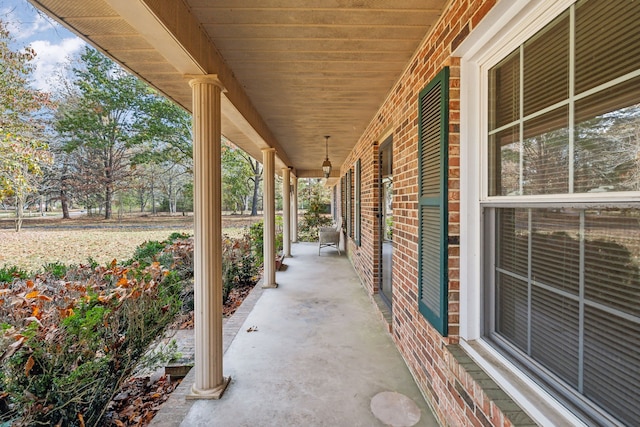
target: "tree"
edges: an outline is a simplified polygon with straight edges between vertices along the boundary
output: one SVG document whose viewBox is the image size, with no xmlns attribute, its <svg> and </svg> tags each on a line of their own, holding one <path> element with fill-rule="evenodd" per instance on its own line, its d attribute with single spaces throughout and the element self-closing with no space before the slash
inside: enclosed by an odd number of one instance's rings
<svg viewBox="0 0 640 427">
<path fill-rule="evenodd" d="M 263 169 L 261 164 L 256 160 L 247 155 L 245 158 L 249 164 L 250 167 L 253 173 L 253 175 L 250 179 L 253 185 L 252 199 L 251 210 L 251 216 L 256 216 L 260 195 L 260 184 L 262 180 L 263 174 Z"/>
<path fill-rule="evenodd" d="M 151 197 L 155 199 L 156 178 L 165 196 L 169 213 L 176 213 L 178 205 L 178 199 L 183 195 L 185 187 L 192 180 L 193 170 L 192 120 L 190 114 L 174 103 L 164 98 L 160 98 L 153 102 L 147 104 L 149 115 L 157 120 L 146 121 L 141 123 L 141 138 L 146 141 L 143 145 L 143 149 L 133 157 L 133 162 L 137 165 L 146 165 L 147 168 L 151 167 L 155 172 L 155 176 L 151 177 Z M 155 215 L 155 200 L 151 204 Z"/>
<path fill-rule="evenodd" d="M 242 213 L 247 209 L 251 197 L 251 215 L 257 215 L 257 208 L 260 192 L 260 184 L 262 177 L 262 168 L 261 164 L 252 158 L 244 151 L 234 146 L 230 142 L 226 141 L 222 146 L 222 165 L 223 205 L 232 210 Z"/>
<path fill-rule="evenodd" d="M 72 93 L 65 94 L 56 122 L 56 129 L 64 141 L 64 147 L 67 152 L 75 154 L 74 172 L 76 191 L 88 199 L 95 198 L 99 191 L 105 219 L 111 218 L 114 196 L 117 191 L 127 189 L 135 174 L 135 165 L 156 144 L 164 144 L 175 149 L 179 146 L 184 152 L 181 158 L 190 157 L 190 151 L 185 146 L 185 135 L 191 135 L 185 130 L 186 114 L 178 114 L 180 110 L 135 77 L 127 73 L 99 52 L 87 47 L 81 57 L 81 65 L 73 70 L 75 77 Z"/>
<path fill-rule="evenodd" d="M 137 153 L 132 161 L 137 164 L 148 163 L 177 165 L 187 173 L 193 174 L 193 167 L 192 120 L 190 114 L 172 101 L 162 97 L 157 97 L 145 105 L 148 116 L 156 119 L 139 122 L 139 138 L 143 143 L 143 150 Z"/>
<path fill-rule="evenodd" d="M 16 212 L 16 231 L 20 231 L 22 225 L 23 209 L 28 195 L 37 190 L 37 178 L 42 172 L 42 165 L 50 162 L 51 158 L 45 139 L 43 122 L 38 117 L 38 112 L 51 105 L 48 94 L 38 91 L 28 86 L 28 79 L 33 70 L 31 62 L 36 55 L 34 49 L 26 48 L 21 51 L 13 51 L 10 47 L 11 37 L 3 22 L 0 20 L 0 68 L 1 72 L 0 83 L 0 200 L 11 197 L 15 200 Z"/>
</svg>

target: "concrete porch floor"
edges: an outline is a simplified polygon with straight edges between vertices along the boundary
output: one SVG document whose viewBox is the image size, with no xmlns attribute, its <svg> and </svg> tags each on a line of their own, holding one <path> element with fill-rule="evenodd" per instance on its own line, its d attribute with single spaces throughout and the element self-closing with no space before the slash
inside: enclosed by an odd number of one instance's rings
<svg viewBox="0 0 640 427">
<path fill-rule="evenodd" d="M 157 427 L 180 426 L 386 426 L 438 426 L 436 421 L 391 339 L 377 309 L 361 285 L 347 258 L 331 248 L 324 249 L 319 257 L 317 244 L 297 243 L 292 247 L 293 257 L 285 259 L 286 270 L 276 273 L 277 289 L 256 290 L 240 308 L 245 310 L 232 318 L 237 325 L 227 322 L 225 328 L 224 376 L 232 376 L 231 384 L 220 400 L 184 401 L 184 395 L 193 382 L 193 370 L 151 424 Z M 257 328 L 255 332 L 246 332 L 250 328 Z"/>
</svg>

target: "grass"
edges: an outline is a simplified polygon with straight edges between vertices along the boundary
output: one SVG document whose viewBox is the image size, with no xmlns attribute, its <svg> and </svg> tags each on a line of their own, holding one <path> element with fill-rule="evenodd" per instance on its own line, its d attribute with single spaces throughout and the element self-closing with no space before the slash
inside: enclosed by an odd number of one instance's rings
<svg viewBox="0 0 640 427">
<path fill-rule="evenodd" d="M 153 240 L 158 241 L 166 240 L 172 232 L 193 234 L 192 217 L 189 221 L 182 217 L 139 217 L 127 219 L 125 226 L 154 226 L 152 229 L 97 228 L 77 229 L 61 229 L 57 226 L 80 223 L 85 226 L 109 224 L 99 218 L 65 222 L 46 220 L 25 228 L 17 234 L 8 222 L 5 227 L 0 228 L 0 266 L 15 266 L 28 271 L 42 271 L 44 265 L 55 263 L 70 264 L 86 263 L 89 257 L 102 265 L 114 260 L 123 261 L 131 258 L 136 248 L 144 242 Z M 223 221 L 223 233 L 236 237 L 242 235 L 245 225 L 260 218 L 226 217 Z"/>
<path fill-rule="evenodd" d="M 160 230 L 128 231 L 114 230 L 24 230 L 19 233 L 8 230 L 0 230 L 0 265 L 15 265 L 23 269 L 34 271 L 40 270 L 43 265 L 58 262 L 65 264 L 73 264 L 86 263 L 89 256 L 102 265 L 115 259 L 122 261 L 131 258 L 136 247 L 148 240 L 165 240 L 174 231 L 192 234 L 194 230 L 184 229 L 162 229 Z"/>
</svg>

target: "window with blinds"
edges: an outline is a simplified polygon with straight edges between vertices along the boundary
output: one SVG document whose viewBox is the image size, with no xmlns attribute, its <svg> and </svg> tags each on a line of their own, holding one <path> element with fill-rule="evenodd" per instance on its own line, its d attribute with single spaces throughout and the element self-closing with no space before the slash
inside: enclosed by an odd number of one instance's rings
<svg viewBox="0 0 640 427">
<path fill-rule="evenodd" d="M 447 220 L 447 178 L 448 136 L 448 68 L 444 68 L 420 93 L 419 98 L 419 268 L 419 309 L 426 318 L 443 336 L 447 335 Z"/>
<path fill-rule="evenodd" d="M 640 2 L 583 0 L 576 3 L 488 71 L 487 197 L 481 202 L 490 238 L 486 238 L 487 302 L 487 337 L 556 395 L 570 404 L 588 423 L 635 425 L 640 418 L 640 209 L 640 48 Z"/>
</svg>

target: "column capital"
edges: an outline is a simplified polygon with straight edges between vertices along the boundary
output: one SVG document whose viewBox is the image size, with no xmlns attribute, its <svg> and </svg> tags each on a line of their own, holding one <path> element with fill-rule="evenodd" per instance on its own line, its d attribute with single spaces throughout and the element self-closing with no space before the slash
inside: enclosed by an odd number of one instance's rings
<svg viewBox="0 0 640 427">
<path fill-rule="evenodd" d="M 261 149 L 261 150 L 263 153 L 270 152 L 275 152 L 276 150 L 276 149 L 272 147 L 269 147 L 265 148 Z"/>
<path fill-rule="evenodd" d="M 224 90 L 224 87 L 222 83 L 219 79 L 217 74 L 210 74 L 202 75 L 192 74 L 188 74 L 183 76 L 189 80 L 189 86 L 193 87 L 200 84 L 209 84 L 214 85 L 218 87 L 222 90 Z"/>
</svg>

